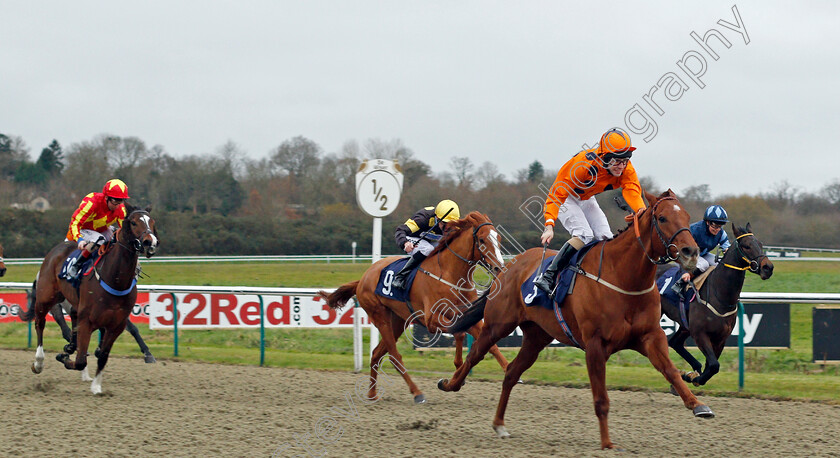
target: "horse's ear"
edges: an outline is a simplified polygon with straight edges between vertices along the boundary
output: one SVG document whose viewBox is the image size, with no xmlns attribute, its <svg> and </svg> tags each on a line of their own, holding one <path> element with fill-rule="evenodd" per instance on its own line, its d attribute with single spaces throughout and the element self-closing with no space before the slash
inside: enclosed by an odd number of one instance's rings
<svg viewBox="0 0 840 458">
<path fill-rule="evenodd" d="M 126 202 L 125 201 L 124 205 L 126 212 L 127 215 L 133 212 L 136 209 L 132 205 Z"/>
<path fill-rule="evenodd" d="M 734 234 L 736 238 L 745 233 L 739 227 L 735 225 L 734 221 L 730 223 L 732 227 L 733 233 Z M 749 226 L 749 223 L 746 225 Z"/>
<path fill-rule="evenodd" d="M 747 233 L 751 233 L 753 232 L 751 228 L 751 226 L 749 222 L 747 222 L 746 227 L 746 231 Z"/>
<path fill-rule="evenodd" d="M 145 207 L 145 210 L 147 213 L 151 213 L 152 209 L 152 205 L 147 205 L 149 206 Z"/>
<path fill-rule="evenodd" d="M 643 189 L 643 194 L 651 207 L 658 199 L 656 196 L 650 193 Z"/>
</svg>

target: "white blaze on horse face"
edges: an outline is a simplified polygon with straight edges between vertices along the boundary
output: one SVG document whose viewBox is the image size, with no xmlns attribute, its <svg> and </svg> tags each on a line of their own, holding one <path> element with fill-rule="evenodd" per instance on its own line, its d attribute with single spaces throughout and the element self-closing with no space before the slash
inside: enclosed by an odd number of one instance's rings
<svg viewBox="0 0 840 458">
<path fill-rule="evenodd" d="M 499 269 L 504 267 L 504 261 L 500 250 L 499 241 L 499 236 L 495 230 L 490 230 L 489 236 L 491 244 L 492 244 L 498 265 Z"/>
<path fill-rule="evenodd" d="M 674 210 L 677 212 L 681 211 L 681 208 L 676 204 L 674 204 Z"/>
<path fill-rule="evenodd" d="M 151 221 L 150 216 L 146 215 L 144 215 L 140 216 L 140 218 L 145 224 L 147 228 L 150 232 L 149 234 L 152 240 L 152 247 L 156 247 L 158 243 L 156 238 L 152 232 L 151 234 L 150 219 Z"/>
</svg>

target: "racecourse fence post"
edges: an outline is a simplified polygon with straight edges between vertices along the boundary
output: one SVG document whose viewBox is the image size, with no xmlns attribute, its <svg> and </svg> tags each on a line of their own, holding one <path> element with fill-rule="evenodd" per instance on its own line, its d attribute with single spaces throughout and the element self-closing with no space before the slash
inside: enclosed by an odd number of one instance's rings
<svg viewBox="0 0 840 458">
<path fill-rule="evenodd" d="M 178 347 L 178 323 L 179 319 L 177 305 L 177 299 L 175 293 L 170 293 L 172 297 L 173 303 L 173 319 L 174 339 L 173 343 L 174 349 L 174 356 L 179 356 Z"/>
<path fill-rule="evenodd" d="M 261 315 L 260 324 L 260 367 L 264 366 L 265 356 L 265 328 L 264 305 L 262 295 L 258 295 L 260 310 L 260 317 Z"/>
<path fill-rule="evenodd" d="M 474 342 L 474 337 L 470 334 L 468 333 L 466 337 L 467 347 L 467 352 L 469 355 L 469 353 Z M 471 368 L 468 375 L 472 375 L 472 369 Z"/>
<path fill-rule="evenodd" d="M 363 361 L 363 337 L 361 321 L 361 309 L 357 298 L 354 296 L 354 316 L 353 314 L 354 322 L 353 332 L 354 348 L 354 372 L 357 373 L 361 372 Z"/>
<path fill-rule="evenodd" d="M 744 357 L 744 306 L 740 301 L 737 303 L 738 309 L 738 351 L 739 367 L 738 390 L 739 392 L 743 390 L 744 384 L 744 366 L 745 364 Z"/>
<path fill-rule="evenodd" d="M 28 331 L 27 348 L 31 348 L 32 344 L 32 321 L 31 319 L 28 323 Z"/>
</svg>

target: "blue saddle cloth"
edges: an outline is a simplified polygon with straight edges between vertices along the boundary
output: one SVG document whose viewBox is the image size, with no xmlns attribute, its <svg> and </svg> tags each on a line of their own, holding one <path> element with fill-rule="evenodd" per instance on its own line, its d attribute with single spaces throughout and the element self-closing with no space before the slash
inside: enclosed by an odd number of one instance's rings
<svg viewBox="0 0 840 458">
<path fill-rule="evenodd" d="M 567 295 L 572 292 L 576 271 L 574 268 L 567 268 L 570 266 L 579 266 L 580 262 L 588 251 L 598 242 L 596 241 L 588 244 L 572 256 L 568 266 L 560 266 L 560 270 L 556 284 L 557 285 L 555 293 L 554 300 L 557 304 L 561 304 Z M 538 275 L 546 269 L 555 256 L 551 256 L 543 261 L 539 268 L 533 272 L 525 282 L 521 285 L 521 293 L 526 306 L 531 306 L 538 305 L 550 310 L 554 310 L 554 306 L 546 293 L 537 287 L 534 283 Z"/>
<path fill-rule="evenodd" d="M 407 278 L 406 287 L 404 290 L 393 287 L 392 282 L 394 277 L 403 267 L 411 257 L 405 257 L 392 263 L 382 270 L 375 290 L 375 294 L 391 299 L 403 302 L 407 301 L 411 287 L 419 269 L 412 270 Z"/>
<path fill-rule="evenodd" d="M 78 289 L 80 284 L 81 278 L 90 273 L 89 271 L 98 256 L 90 256 L 84 261 L 80 267 L 80 271 L 82 274 L 76 279 L 67 279 L 67 270 L 71 259 L 77 258 L 82 251 L 76 248 L 64 261 L 60 270 L 58 277 L 67 281 L 75 288 Z"/>
<path fill-rule="evenodd" d="M 688 326 L 689 306 L 694 297 L 695 292 L 691 289 L 681 295 L 672 290 L 671 286 L 677 281 L 679 276 L 683 273 L 679 266 L 675 266 L 665 271 L 656 281 L 656 284 L 661 296 L 667 299 L 672 303 L 679 307 L 681 319 L 684 326 Z"/>
</svg>

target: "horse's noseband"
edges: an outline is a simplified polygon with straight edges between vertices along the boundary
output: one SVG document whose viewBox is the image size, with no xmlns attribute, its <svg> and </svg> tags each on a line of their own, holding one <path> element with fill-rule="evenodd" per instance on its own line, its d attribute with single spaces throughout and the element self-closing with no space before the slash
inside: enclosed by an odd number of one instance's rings
<svg viewBox="0 0 840 458">
<path fill-rule="evenodd" d="M 482 266 L 488 270 L 492 272 L 492 271 L 487 264 L 483 259 L 483 255 L 479 260 L 475 261 L 466 258 L 460 255 L 450 248 L 447 242 L 446 248 L 451 252 L 457 257 L 466 263 L 471 266 L 478 264 Z M 473 243 L 472 248 L 470 254 L 470 258 L 474 257 L 475 250 L 478 243 L 478 238 L 477 234 L 480 228 L 486 225 L 492 226 L 492 223 L 486 222 L 478 225 L 474 227 L 472 234 L 473 239 Z"/>
<path fill-rule="evenodd" d="M 742 257 L 740 258 L 749 264 L 745 269 L 749 269 L 752 273 L 759 274 L 760 272 L 760 265 L 762 258 L 767 258 L 767 256 L 763 253 L 752 259 L 747 257 L 743 252 L 740 247 L 739 239 L 746 236 L 752 236 L 754 239 L 755 237 L 753 233 L 746 233 L 736 238 L 734 243 L 739 256 Z"/>
</svg>

